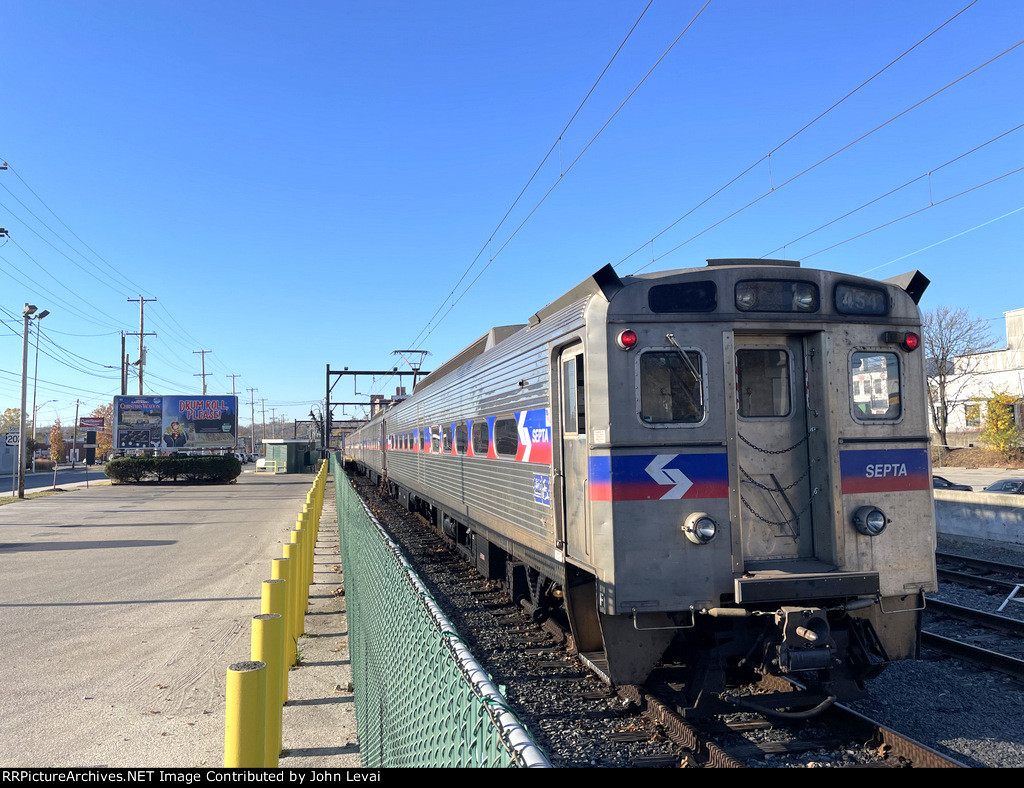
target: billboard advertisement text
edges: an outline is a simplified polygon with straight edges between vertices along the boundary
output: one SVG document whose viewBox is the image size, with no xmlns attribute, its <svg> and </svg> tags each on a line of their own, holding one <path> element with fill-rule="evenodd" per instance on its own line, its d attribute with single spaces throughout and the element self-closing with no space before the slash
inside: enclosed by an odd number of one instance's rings
<svg viewBox="0 0 1024 788">
<path fill-rule="evenodd" d="M 114 447 L 118 449 L 161 449 L 171 451 L 181 449 L 217 449 L 234 448 L 237 440 L 238 398 L 232 395 L 146 395 L 142 396 L 115 396 L 114 401 Z"/>
</svg>

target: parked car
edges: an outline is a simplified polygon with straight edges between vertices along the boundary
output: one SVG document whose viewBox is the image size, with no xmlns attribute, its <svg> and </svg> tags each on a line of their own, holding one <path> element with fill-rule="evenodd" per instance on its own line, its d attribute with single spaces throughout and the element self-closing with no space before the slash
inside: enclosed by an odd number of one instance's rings
<svg viewBox="0 0 1024 788">
<path fill-rule="evenodd" d="M 972 491 L 973 488 L 970 485 L 954 483 L 947 479 L 941 476 L 933 475 L 933 488 L 936 489 L 958 491 Z"/>
<path fill-rule="evenodd" d="M 997 481 L 984 488 L 983 492 L 1010 494 L 1024 494 L 1024 478 L 1010 478 Z"/>
</svg>

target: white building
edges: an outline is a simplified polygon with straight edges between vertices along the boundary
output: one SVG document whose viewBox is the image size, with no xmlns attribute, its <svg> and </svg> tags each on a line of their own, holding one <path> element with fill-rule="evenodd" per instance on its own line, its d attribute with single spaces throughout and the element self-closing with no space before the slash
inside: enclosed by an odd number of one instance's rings
<svg viewBox="0 0 1024 788">
<path fill-rule="evenodd" d="M 1016 398 L 1015 419 L 1018 426 L 1024 424 L 1022 407 L 1024 398 L 1024 308 L 1003 313 L 1006 325 L 1007 348 L 956 357 L 955 366 L 960 374 L 951 377 L 947 390 L 952 406 L 948 422 L 947 441 L 952 446 L 966 446 L 979 443 L 980 434 L 985 427 L 986 403 L 994 392 L 1004 392 Z"/>
</svg>

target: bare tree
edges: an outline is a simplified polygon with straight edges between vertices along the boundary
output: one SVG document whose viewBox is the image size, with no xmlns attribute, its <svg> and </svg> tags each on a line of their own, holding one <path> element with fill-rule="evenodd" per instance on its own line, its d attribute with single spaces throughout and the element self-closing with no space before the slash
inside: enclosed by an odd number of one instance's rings
<svg viewBox="0 0 1024 788">
<path fill-rule="evenodd" d="M 939 435 L 942 446 L 948 446 L 947 435 L 949 417 L 964 391 L 971 383 L 972 376 L 978 369 L 978 354 L 991 348 L 994 343 L 985 319 L 971 317 L 967 309 L 937 308 L 923 312 L 922 327 L 927 369 L 929 405 L 933 426 Z"/>
</svg>

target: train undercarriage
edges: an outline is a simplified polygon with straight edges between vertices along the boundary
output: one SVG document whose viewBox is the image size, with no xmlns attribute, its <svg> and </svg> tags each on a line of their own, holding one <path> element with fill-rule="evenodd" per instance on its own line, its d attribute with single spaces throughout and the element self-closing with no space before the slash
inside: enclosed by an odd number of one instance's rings
<svg viewBox="0 0 1024 788">
<path fill-rule="evenodd" d="M 669 614 L 609 615 L 598 612 L 596 579 L 567 563 L 563 577 L 539 568 L 462 523 L 436 505 L 377 476 L 382 490 L 425 520 L 484 577 L 502 587 L 512 602 L 524 608 L 538 624 L 551 620 L 570 635 L 573 649 L 603 680 L 612 685 L 642 684 L 649 679 L 679 684 L 685 699 L 677 710 L 688 717 L 734 710 L 737 702 L 763 713 L 781 716 L 812 716 L 837 701 L 847 701 L 864 696 L 864 683 L 879 674 L 891 660 L 869 617 L 855 615 L 855 610 L 873 607 L 877 599 L 863 599 L 850 603 L 832 600 L 794 604 L 764 605 L 757 609 L 725 608 Z M 784 708 L 759 706 L 757 700 L 726 699 L 729 688 L 748 684 L 768 675 L 793 681 L 800 689 L 786 696 Z"/>
</svg>

